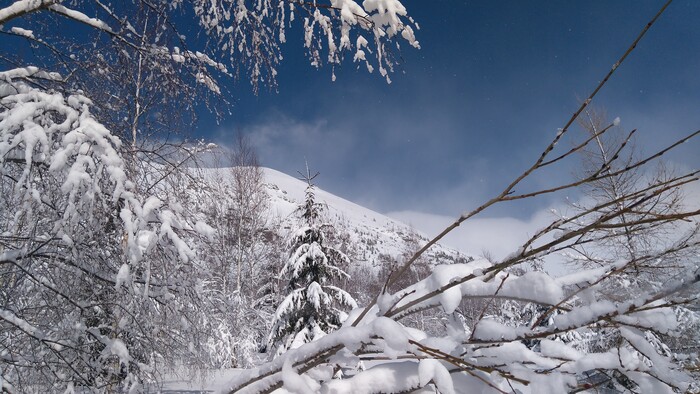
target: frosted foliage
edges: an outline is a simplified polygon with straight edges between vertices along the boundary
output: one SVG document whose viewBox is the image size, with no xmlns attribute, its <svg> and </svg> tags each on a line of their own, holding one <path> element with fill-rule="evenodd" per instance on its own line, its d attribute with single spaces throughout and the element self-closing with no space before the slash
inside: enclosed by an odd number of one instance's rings
<svg viewBox="0 0 700 394">
<path fill-rule="evenodd" d="M 341 64 L 346 57 L 371 72 L 377 69 L 381 77 L 390 82 L 389 74 L 399 62 L 394 54 L 402 43 L 419 49 L 415 32 L 418 28 L 399 0 L 327 0 L 316 2 L 277 0 L 205 0 L 181 1 L 160 0 L 150 1 L 134 0 L 111 4 L 86 1 L 17 0 L 0 5 L 0 31 L 21 39 L 21 45 L 48 47 L 41 64 L 50 64 L 71 77 L 65 83 L 84 90 L 109 112 L 110 122 L 127 124 L 122 115 L 135 116 L 130 120 L 139 125 L 150 122 L 142 113 L 150 111 L 151 99 L 159 100 L 177 116 L 193 111 L 198 104 L 195 95 L 210 105 L 221 100 L 225 102 L 231 79 L 248 81 L 256 93 L 261 86 L 275 87 L 283 56 L 282 47 L 293 24 L 312 66 L 332 65 L 331 78 L 335 81 L 335 66 Z M 66 40 L 62 33 L 74 26 L 86 27 L 93 46 L 83 48 Z M 128 108 L 121 108 L 128 96 Z M 112 130 L 117 133 L 135 130 Z M 104 93 L 106 87 L 113 96 Z M 22 62 L 20 53 L 15 60 Z"/>
<path fill-rule="evenodd" d="M 660 299 L 658 294 L 670 294 L 695 282 L 697 273 L 667 285 L 664 289 L 643 295 L 633 302 L 617 303 L 582 299 L 566 291 L 573 286 L 582 286 L 603 278 L 607 272 L 595 270 L 557 279 L 541 272 L 531 272 L 520 275 L 502 272 L 492 274 L 493 265 L 485 260 L 476 260 L 470 263 L 435 267 L 431 275 L 404 290 L 384 295 L 378 306 L 353 310 L 340 329 L 282 355 L 274 361 L 248 372 L 225 388 L 242 392 L 259 392 L 283 378 L 282 365 L 293 361 L 306 384 L 320 392 L 355 393 L 389 392 L 431 389 L 443 392 L 484 392 L 503 391 L 557 393 L 573 390 L 605 380 L 604 387 L 622 390 L 635 387 L 653 392 L 671 392 L 687 389 L 693 380 L 676 363 L 670 351 L 659 339 L 657 332 L 673 333 L 677 328 L 675 314 L 670 304 Z M 441 335 L 433 335 L 399 324 L 395 319 L 431 307 L 442 308 L 450 317 L 448 327 Z M 484 314 L 473 322 L 453 318 L 461 311 L 460 302 L 480 299 L 490 300 L 495 315 Z M 331 379 L 320 371 L 327 367 L 343 370 L 343 379 Z"/>
<path fill-rule="evenodd" d="M 419 45 L 405 7 L 397 0 L 373 0 L 360 3 L 354 0 L 331 0 L 327 2 L 290 2 L 278 0 L 235 1 L 227 0 L 199 0 L 194 2 L 194 9 L 202 25 L 218 44 L 218 49 L 230 58 L 231 63 L 244 63 L 254 87 L 260 82 L 274 80 L 281 59 L 280 44 L 287 40 L 287 29 L 293 22 L 297 14 L 303 15 L 304 45 L 312 65 L 318 67 L 323 63 L 340 64 L 345 53 L 350 53 L 355 62 L 362 62 L 371 73 L 377 67 L 382 77 L 389 81 L 388 73 L 396 65 L 386 44 L 398 37 L 417 49 Z M 367 56 L 368 51 L 372 57 Z"/>
<path fill-rule="evenodd" d="M 74 386 L 135 388 L 152 377 L 152 362 L 176 351 L 175 331 L 183 334 L 189 331 L 167 321 L 175 316 L 194 317 L 193 305 L 197 304 L 196 283 L 190 274 L 195 253 L 186 241 L 198 237 L 195 228 L 167 203 L 154 197 L 144 198 L 134 193 L 134 186 L 125 173 L 125 163 L 120 152 L 121 142 L 92 116 L 90 100 L 79 94 L 67 95 L 35 88 L 18 81 L 23 76 L 40 74 L 36 68 L 26 68 L 0 72 L 0 226 L 0 284 L 0 347 L 11 350 L 8 356 L 13 360 L 2 369 L 2 380 L 22 391 L 46 391 Z"/>
<path fill-rule="evenodd" d="M 122 142 L 92 117 L 89 110 L 90 100 L 80 95 L 72 95 L 65 98 L 59 93 L 48 93 L 17 84 L 0 83 L 14 87 L 17 93 L 2 97 L 3 111 L 0 115 L 0 162 L 6 172 L 10 164 L 21 163 L 21 171 L 13 187 L 15 195 L 24 195 L 25 208 L 30 212 L 36 211 L 30 204 L 55 202 L 53 196 L 46 195 L 57 191 L 46 190 L 38 175 L 42 168 L 48 167 L 46 172 L 54 179 L 60 182 L 59 188 L 63 198 L 62 206 L 51 207 L 62 216 L 53 229 L 69 244 L 80 230 L 75 227 L 82 219 L 92 217 L 97 209 L 121 204 L 122 208 L 118 211 L 126 232 L 124 240 L 128 251 L 129 261 L 134 264 L 139 262 L 145 252 L 152 248 L 152 242 L 161 239 L 169 239 L 177 249 L 181 258 L 186 260 L 194 254 L 173 230 L 185 228 L 175 213 L 167 209 L 161 209 L 163 202 L 152 196 L 142 205 L 139 199 L 132 193 L 133 184 L 126 179 L 123 161 L 118 151 Z M 17 72 L 0 73 L 0 80 L 11 80 L 8 76 Z M 159 221 L 159 228 L 149 229 L 148 221 Z"/>
</svg>

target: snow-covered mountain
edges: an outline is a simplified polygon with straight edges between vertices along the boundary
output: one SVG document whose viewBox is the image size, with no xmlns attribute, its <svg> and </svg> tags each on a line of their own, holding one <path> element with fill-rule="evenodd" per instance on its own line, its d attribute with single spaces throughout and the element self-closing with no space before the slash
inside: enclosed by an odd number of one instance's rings
<svg viewBox="0 0 700 394">
<path fill-rule="evenodd" d="M 428 241 L 427 237 L 408 225 L 325 191 L 317 187 L 315 194 L 318 201 L 327 204 L 327 219 L 340 231 L 349 235 L 351 244 L 356 250 L 355 256 L 359 258 L 360 262 L 375 266 L 381 263 L 381 255 L 395 257 L 414 252 L 416 248 L 422 246 Z M 303 198 L 307 186 L 305 182 L 273 169 L 264 168 L 266 186 L 270 195 L 272 209 L 289 227 L 293 227 L 297 220 L 293 213 Z M 467 256 L 453 249 L 437 245 L 427 252 L 427 256 L 430 264 L 445 264 L 466 260 Z"/>
<path fill-rule="evenodd" d="M 401 256 L 414 252 L 429 240 L 426 236 L 406 224 L 347 200 L 316 187 L 315 192 L 316 199 L 326 205 L 325 219 L 334 227 L 339 238 L 335 241 L 346 243 L 353 251 L 351 258 L 355 264 L 363 264 L 378 268 L 387 261 L 387 257 L 401 260 Z M 304 181 L 270 168 L 263 168 L 265 188 L 270 197 L 270 212 L 279 224 L 279 235 L 284 237 L 299 224 L 294 211 L 304 199 L 307 185 Z M 425 255 L 430 265 L 463 262 L 472 258 L 451 248 L 435 244 Z M 226 180 L 230 168 L 204 169 L 204 176 Z"/>
</svg>

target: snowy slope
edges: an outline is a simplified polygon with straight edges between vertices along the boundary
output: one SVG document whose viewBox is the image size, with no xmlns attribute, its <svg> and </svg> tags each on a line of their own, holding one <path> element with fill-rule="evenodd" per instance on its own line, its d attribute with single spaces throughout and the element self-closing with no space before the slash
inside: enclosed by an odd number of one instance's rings
<svg viewBox="0 0 700 394">
<path fill-rule="evenodd" d="M 332 194 L 317 187 L 314 192 L 318 201 L 326 204 L 325 220 L 332 224 L 338 233 L 344 235 L 354 252 L 351 258 L 355 263 L 361 263 L 376 267 L 382 264 L 382 256 L 396 258 L 406 253 L 413 252 L 428 241 L 427 237 L 403 223 Z M 307 184 L 296 178 L 272 169 L 264 168 L 265 185 L 270 198 L 271 213 L 280 224 L 279 232 L 281 236 L 286 236 L 289 231 L 297 226 L 298 220 L 293 212 L 304 199 Z M 467 259 L 467 256 L 453 249 L 437 245 L 427 252 L 430 264 L 446 264 Z M 203 170 L 204 177 L 226 179 L 230 169 L 225 168 Z M 418 242 L 410 242 L 411 238 Z"/>
<path fill-rule="evenodd" d="M 360 261 L 376 266 L 380 263 L 379 258 L 382 254 L 394 257 L 410 252 L 423 245 L 428 241 L 427 237 L 404 223 L 393 219 L 318 188 L 316 188 L 316 198 L 327 205 L 327 218 L 338 230 L 347 232 L 351 239 L 351 243 L 359 251 L 356 255 Z M 297 219 L 294 215 L 294 210 L 303 199 L 306 188 L 306 183 L 276 170 L 265 168 L 265 179 L 271 198 L 273 208 L 281 218 L 286 218 L 285 222 L 293 226 Z M 443 264 L 457 261 L 468 257 L 454 250 L 438 245 L 430 250 L 428 255 L 432 264 Z M 413 244 L 409 241 L 413 236 L 418 242 Z"/>
</svg>

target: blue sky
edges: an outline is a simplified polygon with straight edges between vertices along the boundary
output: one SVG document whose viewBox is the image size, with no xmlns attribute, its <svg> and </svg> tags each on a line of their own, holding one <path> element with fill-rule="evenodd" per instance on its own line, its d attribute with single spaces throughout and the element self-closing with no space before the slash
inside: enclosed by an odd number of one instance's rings
<svg viewBox="0 0 700 394">
<path fill-rule="evenodd" d="M 388 85 L 376 74 L 370 74 L 349 62 L 336 69 L 337 80 L 331 83 L 331 68 L 313 69 L 304 58 L 300 40 L 291 39 L 285 46 L 285 59 L 279 70 L 279 93 L 263 91 L 256 98 L 243 83 L 234 88 L 235 102 L 231 115 L 219 125 L 205 122 L 199 128 L 200 135 L 227 145 L 236 131 L 248 134 L 257 146 L 263 165 L 291 174 L 304 167 L 305 158 L 321 175 L 317 180 L 322 188 L 381 212 L 414 211 L 455 217 L 499 190 L 531 162 L 623 52 L 664 2 L 660 1 L 621 0 L 611 1 L 461 1 L 425 0 L 403 2 L 422 28 L 416 33 L 423 49 L 402 49 L 403 66 L 392 75 L 393 84 Z M 675 1 L 595 101 L 612 117 L 621 116 L 623 129 L 639 128 L 641 150 L 700 128 L 700 1 Z M 555 203 L 564 196 L 554 196 L 522 206 L 499 208 L 489 214 L 528 218 L 535 210 Z M 697 147 L 684 149 L 671 159 L 685 165 L 698 166 Z M 572 175 L 576 163 L 535 180 L 535 184 Z"/>
<path fill-rule="evenodd" d="M 248 135 L 257 148 L 262 164 L 294 176 L 306 161 L 322 175 L 316 181 L 324 190 L 412 224 L 428 235 L 434 235 L 452 219 L 492 197 L 533 162 L 555 134 L 663 4 L 664 0 L 457 1 L 439 0 L 405 0 L 405 7 L 422 28 L 416 32 L 422 48 L 417 50 L 407 46 L 398 54 L 404 61 L 391 77 L 393 84 L 348 61 L 334 70 L 338 80 L 331 82 L 331 67 L 312 68 L 304 55 L 300 25 L 288 31 L 283 63 L 278 69 L 279 92 L 262 89 L 257 97 L 245 81 L 231 87 L 231 114 L 218 123 L 205 111 L 192 136 L 230 146 L 238 132 Z M 700 0 L 675 0 L 595 100 L 593 105 L 605 109 L 611 118 L 620 117 L 622 130 L 639 129 L 638 150 L 649 153 L 700 127 Z M 549 208 L 560 208 L 580 197 L 574 194 L 560 194 L 512 205 L 499 206 L 466 225 L 446 241 L 453 246 L 475 253 L 479 247 L 505 253 L 525 235 L 550 220 Z M 579 164 L 574 160 L 544 175 L 535 176 L 525 188 L 543 187 L 571 177 Z M 699 167 L 698 142 L 687 144 L 665 159 L 677 167 Z M 68 36 L 82 37 L 79 28 L 68 26 Z M 0 46 L 12 48 L 13 42 L 5 39 Z M 693 198 L 700 202 L 700 188 L 696 188 Z M 13 48 L 31 55 L 34 50 Z"/>
<path fill-rule="evenodd" d="M 603 76 L 662 5 L 664 0 L 473 1 L 405 0 L 405 7 L 422 28 L 416 32 L 422 48 L 417 50 L 405 45 L 399 54 L 404 61 L 392 76 L 392 84 L 349 61 L 336 68 L 337 81 L 331 82 L 331 67 L 313 68 L 305 58 L 300 23 L 287 33 L 288 43 L 283 46 L 285 59 L 279 68 L 279 92 L 262 89 L 257 97 L 245 81 L 231 87 L 232 113 L 217 124 L 211 115 L 203 112 L 193 136 L 230 145 L 238 131 L 247 134 L 256 145 L 263 165 L 294 175 L 307 162 L 322 174 L 317 180 L 322 188 L 380 212 L 412 212 L 451 217 L 474 207 L 501 190 L 503 186 L 528 166 Z M 639 147 L 646 151 L 700 128 L 700 0 L 675 0 L 593 103 L 607 110 L 611 118 L 620 116 L 623 130 L 640 129 Z M 559 195 L 485 212 L 487 216 L 530 220 L 538 211 L 577 196 Z M 698 167 L 697 145 L 690 144 L 668 159 L 682 166 Z M 531 188 L 570 176 L 578 163 L 574 162 L 532 180 Z"/>
</svg>

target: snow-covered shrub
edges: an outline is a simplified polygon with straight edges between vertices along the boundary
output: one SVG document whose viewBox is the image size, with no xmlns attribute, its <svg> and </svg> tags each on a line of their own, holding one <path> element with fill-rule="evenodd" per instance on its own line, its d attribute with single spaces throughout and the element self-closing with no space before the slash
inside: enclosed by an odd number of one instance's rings
<svg viewBox="0 0 700 394">
<path fill-rule="evenodd" d="M 155 197 L 138 196 L 124 170 L 125 164 L 120 152 L 121 141 L 95 119 L 90 111 L 91 101 L 78 93 L 69 95 L 34 87 L 21 81 L 29 77 L 58 78 L 33 67 L 0 72 L 0 225 L 0 343 L 7 361 L 2 370 L 2 381 L 13 391 L 50 391 L 81 387 L 102 391 L 120 387 L 135 388 L 154 374 L 163 358 L 171 358 L 199 336 L 186 337 L 198 327 L 191 322 L 196 319 L 200 297 L 193 252 L 182 236 L 197 237 L 196 226 L 181 218 L 178 209 Z"/>
<path fill-rule="evenodd" d="M 346 392 L 360 393 L 409 391 L 432 385 L 441 392 L 482 392 L 519 390 L 523 392 L 562 392 L 590 385 L 601 376 L 586 378 L 592 371 L 607 377 L 605 383 L 639 388 L 644 392 L 673 392 L 674 388 L 685 390 L 693 379 L 680 369 L 652 331 L 671 332 L 677 325 L 672 309 L 657 301 L 658 293 L 648 294 L 636 300 L 618 304 L 607 301 L 580 302 L 570 299 L 563 288 L 574 284 L 585 285 L 597 272 L 590 271 L 554 279 L 545 273 L 529 273 L 518 277 L 501 273 L 489 278 L 498 266 L 481 260 L 467 264 L 436 267 L 432 275 L 404 290 L 381 296 L 374 307 L 354 310 L 340 329 L 310 343 L 289 351 L 272 362 L 247 372 L 229 386 L 233 392 L 266 392 L 277 383 L 298 392 Z M 436 307 L 451 315 L 461 299 L 469 297 L 524 300 L 543 308 L 525 308 L 531 316 L 523 320 L 512 319 L 506 324 L 485 316 L 470 328 L 455 319 L 446 319 L 446 333 L 442 336 L 431 336 L 417 329 L 404 326 L 396 321 L 426 308 Z M 604 326 L 618 333 L 615 343 L 582 349 L 579 342 L 599 334 Z M 696 279 L 691 275 L 686 281 L 671 284 L 661 293 L 686 286 Z M 334 367 L 351 372 L 342 380 L 333 379 Z M 358 372 L 356 366 L 361 360 L 369 367 Z M 550 319 L 546 318 L 553 306 L 559 312 Z"/>
<path fill-rule="evenodd" d="M 242 137 L 232 151 L 221 154 L 217 151 L 214 157 L 218 167 L 233 166 L 211 171 L 206 169 L 190 170 L 195 178 L 181 199 L 182 203 L 202 213 L 207 223 L 213 227 L 212 237 L 204 242 L 199 243 L 198 257 L 210 274 L 204 286 L 211 295 L 207 322 L 213 335 L 209 339 L 205 348 L 206 360 L 201 367 L 211 368 L 234 367 L 252 367 L 260 361 L 262 351 L 265 347 L 272 319 L 278 300 L 277 282 L 274 277 L 280 266 L 283 252 L 283 240 L 274 230 L 279 226 L 269 207 L 269 197 L 264 181 L 262 168 L 258 165 L 254 151 Z"/>
</svg>

